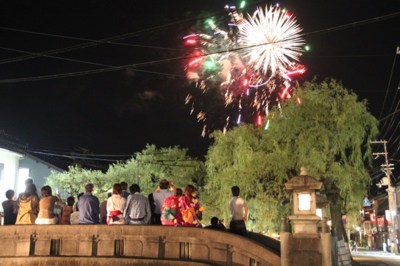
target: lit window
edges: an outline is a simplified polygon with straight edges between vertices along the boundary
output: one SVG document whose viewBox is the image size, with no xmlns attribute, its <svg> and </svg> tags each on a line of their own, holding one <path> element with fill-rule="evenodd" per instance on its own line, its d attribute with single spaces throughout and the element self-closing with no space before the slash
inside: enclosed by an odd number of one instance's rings
<svg viewBox="0 0 400 266">
<path fill-rule="evenodd" d="M 299 211 L 304 211 L 311 210 L 311 195 L 308 193 L 300 193 L 298 195 L 298 199 L 299 205 L 298 207 Z"/>
</svg>

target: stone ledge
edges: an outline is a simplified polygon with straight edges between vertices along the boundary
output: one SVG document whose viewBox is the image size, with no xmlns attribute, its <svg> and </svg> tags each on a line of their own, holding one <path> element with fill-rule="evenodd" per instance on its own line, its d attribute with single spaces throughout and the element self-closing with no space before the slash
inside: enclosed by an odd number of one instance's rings
<svg viewBox="0 0 400 266">
<path fill-rule="evenodd" d="M 155 266 L 159 265 L 162 266 L 183 266 L 188 265 L 192 266 L 196 266 L 217 265 L 213 264 L 193 261 L 168 260 L 156 259 L 125 258 L 119 258 L 97 257 L 93 258 L 89 257 L 44 257 L 37 256 L 33 257 L 1 257 L 1 265 L 6 266 L 46 266 L 50 265 L 55 266 L 61 265 L 70 266 L 76 266 L 80 265 L 91 266 L 107 266 L 111 265 L 126 266 L 134 265 Z"/>
<path fill-rule="evenodd" d="M 20 258 L 24 257 L 31 258 L 43 257 L 48 258 L 88 258 L 99 257 L 113 260 L 117 258 L 123 260 L 129 258 L 152 260 L 163 260 L 199 262 L 209 265 L 268 265 L 273 266 L 280 265 L 280 256 L 273 250 L 250 239 L 229 233 L 207 229 L 159 226 L 105 225 L 17 225 L 0 227 L 0 259 L 10 257 Z"/>
</svg>

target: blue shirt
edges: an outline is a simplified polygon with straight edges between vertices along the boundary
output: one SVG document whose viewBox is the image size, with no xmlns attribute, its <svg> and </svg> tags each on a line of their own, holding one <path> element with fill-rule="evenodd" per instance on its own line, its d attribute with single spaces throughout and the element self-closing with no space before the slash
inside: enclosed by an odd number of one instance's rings
<svg viewBox="0 0 400 266">
<path fill-rule="evenodd" d="M 80 198 L 78 202 L 79 216 L 79 224 L 99 224 L 99 216 L 100 212 L 99 201 L 97 197 L 92 195 L 90 192 L 85 192 Z"/>
</svg>

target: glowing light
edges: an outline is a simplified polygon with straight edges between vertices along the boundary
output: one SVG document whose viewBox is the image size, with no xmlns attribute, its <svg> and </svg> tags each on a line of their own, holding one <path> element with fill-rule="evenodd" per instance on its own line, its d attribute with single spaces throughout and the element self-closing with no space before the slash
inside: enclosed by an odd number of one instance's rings
<svg viewBox="0 0 400 266">
<path fill-rule="evenodd" d="M 209 19 L 208 19 L 205 21 L 208 26 L 212 29 L 216 28 L 216 26 L 215 21 L 211 18 Z"/>
<path fill-rule="evenodd" d="M 300 211 L 304 211 L 311 210 L 311 195 L 308 193 L 299 193 L 298 196 L 298 200 L 299 204 L 298 209 Z"/>
<path fill-rule="evenodd" d="M 245 7 L 246 3 L 246 1 L 242 1 L 240 4 L 239 8 L 242 9 Z"/>
<path fill-rule="evenodd" d="M 289 76 L 296 74 L 304 74 L 306 70 L 305 67 L 300 67 L 300 68 L 290 71 L 286 72 L 285 74 Z"/>
<path fill-rule="evenodd" d="M 304 50 L 308 52 L 309 50 L 310 52 L 311 47 L 309 45 L 305 45 L 304 48 Z"/>
<path fill-rule="evenodd" d="M 278 71 L 284 73 L 293 60 L 298 61 L 301 54 L 304 42 L 300 35 L 301 30 L 300 26 L 296 24 L 296 20 L 294 16 L 287 18 L 278 8 L 265 6 L 265 10 L 258 8 L 254 14 L 244 21 L 239 34 L 243 47 L 248 47 L 244 52 L 244 56 L 249 58 L 249 62 L 255 70 L 259 70 L 266 74 L 270 73 L 274 74 Z"/>
<path fill-rule="evenodd" d="M 194 59 L 187 64 L 190 66 L 192 66 L 202 61 L 203 59 L 203 57 L 199 57 L 195 59 Z"/>
<path fill-rule="evenodd" d="M 267 120 L 267 123 L 265 125 L 264 130 L 268 130 L 270 124 L 270 120 Z"/>
<path fill-rule="evenodd" d="M 193 38 L 189 38 L 191 39 L 187 39 L 185 42 L 186 45 L 193 45 L 197 44 L 197 40 Z"/>
<path fill-rule="evenodd" d="M 290 84 L 288 83 L 287 83 L 285 84 L 285 88 L 281 94 L 281 99 L 284 99 L 285 97 L 286 94 L 287 96 L 288 90 L 290 88 Z"/>
<path fill-rule="evenodd" d="M 243 83 L 242 83 L 244 87 L 247 87 L 249 82 L 249 81 L 246 77 L 243 81 Z"/>
<path fill-rule="evenodd" d="M 210 58 L 206 60 L 204 64 L 204 66 L 205 70 L 212 71 L 216 70 L 218 68 L 215 60 L 211 58 Z"/>
<path fill-rule="evenodd" d="M 263 122 L 263 116 L 262 115 L 258 115 L 257 118 L 257 124 L 258 126 L 262 126 Z"/>
</svg>

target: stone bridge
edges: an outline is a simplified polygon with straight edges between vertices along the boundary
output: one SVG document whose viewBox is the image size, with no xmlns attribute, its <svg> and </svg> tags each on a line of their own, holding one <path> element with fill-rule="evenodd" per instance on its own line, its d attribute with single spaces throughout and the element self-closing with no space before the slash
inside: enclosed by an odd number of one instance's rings
<svg viewBox="0 0 400 266">
<path fill-rule="evenodd" d="M 281 265 L 279 250 L 279 242 L 268 241 L 264 238 L 251 233 L 249 239 L 229 233 L 208 229 L 156 226 L 108 225 L 16 225 L 14 226 L 0 226 L 0 265 L 129 265 L 240 265 L 259 266 L 263 265 L 274 266 Z"/>
</svg>

